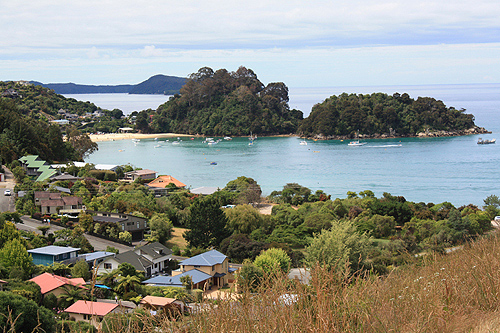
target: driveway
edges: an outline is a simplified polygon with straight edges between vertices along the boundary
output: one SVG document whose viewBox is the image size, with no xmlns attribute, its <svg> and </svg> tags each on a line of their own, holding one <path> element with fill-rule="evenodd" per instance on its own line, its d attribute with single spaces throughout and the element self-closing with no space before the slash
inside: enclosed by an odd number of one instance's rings
<svg viewBox="0 0 500 333">
<path fill-rule="evenodd" d="M 118 243 L 93 236 L 85 234 L 86 239 L 90 242 L 90 244 L 94 247 L 95 251 L 102 251 L 106 250 L 107 246 L 111 246 L 119 250 L 120 253 L 135 249 L 132 247 L 128 246 Z M 21 230 L 32 231 L 38 234 L 42 234 L 42 232 L 36 228 L 42 226 L 48 226 L 47 224 L 43 224 L 39 221 L 31 218 L 27 216 L 22 216 L 21 219 L 24 222 L 16 224 L 16 227 Z M 47 232 L 52 232 L 66 228 L 58 226 L 52 224 Z"/>
<path fill-rule="evenodd" d="M 14 178 L 12 172 L 4 166 L 3 166 L 5 177 L 5 181 L 0 182 L 0 212 L 4 212 L 8 211 L 13 212 L 15 211 L 15 201 L 13 196 L 5 196 L 4 191 L 8 189 L 13 195 L 13 191 L 15 184 Z"/>
</svg>

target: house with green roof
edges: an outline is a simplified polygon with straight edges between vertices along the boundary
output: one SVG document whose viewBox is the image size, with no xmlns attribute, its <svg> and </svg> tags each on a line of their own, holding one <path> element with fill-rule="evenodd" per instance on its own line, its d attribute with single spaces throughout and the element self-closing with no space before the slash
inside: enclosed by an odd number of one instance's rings
<svg viewBox="0 0 500 333">
<path fill-rule="evenodd" d="M 19 159 L 21 165 L 25 170 L 27 175 L 32 178 L 36 181 L 43 181 L 53 176 L 57 175 L 57 170 L 53 169 L 47 162 L 43 160 L 37 155 L 26 155 Z"/>
</svg>

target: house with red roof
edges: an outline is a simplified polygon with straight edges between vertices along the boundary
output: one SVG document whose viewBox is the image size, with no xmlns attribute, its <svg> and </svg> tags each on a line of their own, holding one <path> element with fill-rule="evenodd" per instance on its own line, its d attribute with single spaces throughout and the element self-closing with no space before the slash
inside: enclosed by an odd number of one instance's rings
<svg viewBox="0 0 500 333">
<path fill-rule="evenodd" d="M 160 297 L 147 295 L 140 301 L 139 306 L 146 309 L 150 310 L 152 314 L 157 314 L 159 310 L 161 312 L 165 311 L 184 312 L 184 303 L 181 301 L 174 298 Z"/>
<path fill-rule="evenodd" d="M 91 301 L 79 300 L 63 311 L 67 313 L 77 321 L 84 321 L 89 323 L 97 327 L 100 326 L 101 321 L 104 316 L 110 313 L 119 313 L 123 312 L 120 307 L 118 303 L 93 302 Z"/>
<path fill-rule="evenodd" d="M 77 288 L 88 289 L 85 287 L 86 281 L 82 278 L 73 278 L 71 279 L 48 273 L 44 273 L 28 280 L 34 282 L 40 286 L 41 292 L 43 296 L 49 293 L 51 293 L 58 296 L 64 293 L 63 286 L 68 285 Z"/>
<path fill-rule="evenodd" d="M 168 192 L 168 188 L 167 187 L 174 185 L 178 188 L 185 188 L 187 184 L 185 184 L 180 181 L 169 175 L 160 175 L 155 179 L 148 183 L 147 186 L 150 190 L 154 192 L 155 195 L 164 195 Z"/>
</svg>

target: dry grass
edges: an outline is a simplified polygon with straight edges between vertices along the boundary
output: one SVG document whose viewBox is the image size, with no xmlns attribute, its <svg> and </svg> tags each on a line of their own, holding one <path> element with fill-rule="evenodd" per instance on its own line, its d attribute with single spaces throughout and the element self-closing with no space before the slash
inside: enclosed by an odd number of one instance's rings
<svg viewBox="0 0 500 333">
<path fill-rule="evenodd" d="M 170 248 L 174 247 L 172 246 L 177 246 L 178 248 L 182 250 L 186 248 L 187 247 L 187 243 L 183 236 L 184 232 L 189 229 L 174 227 L 172 230 L 172 235 L 173 237 L 167 242 L 167 246 Z"/>
</svg>

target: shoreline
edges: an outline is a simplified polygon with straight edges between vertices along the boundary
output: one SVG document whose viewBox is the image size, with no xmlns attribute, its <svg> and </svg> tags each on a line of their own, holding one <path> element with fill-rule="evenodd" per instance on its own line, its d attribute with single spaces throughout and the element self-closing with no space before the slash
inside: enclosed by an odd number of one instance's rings
<svg viewBox="0 0 500 333">
<path fill-rule="evenodd" d="M 185 137 L 197 137 L 190 135 L 185 134 L 169 133 L 155 133 L 151 134 L 133 133 L 106 133 L 102 134 L 89 134 L 90 139 L 94 142 L 113 141 L 132 139 L 147 139 L 162 138 Z"/>
</svg>

